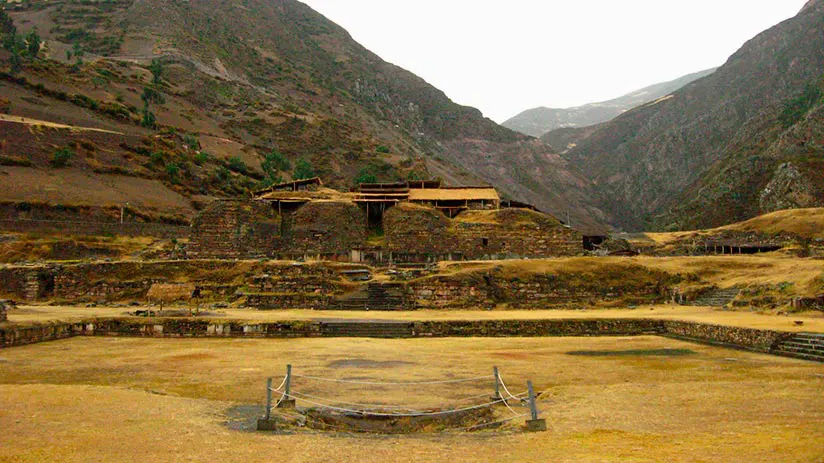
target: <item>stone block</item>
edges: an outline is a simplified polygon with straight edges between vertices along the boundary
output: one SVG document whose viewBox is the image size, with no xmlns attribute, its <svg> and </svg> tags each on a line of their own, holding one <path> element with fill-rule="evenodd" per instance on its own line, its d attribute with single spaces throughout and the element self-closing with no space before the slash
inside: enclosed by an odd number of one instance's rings
<svg viewBox="0 0 824 463">
<path fill-rule="evenodd" d="M 526 427 L 528 432 L 542 432 L 547 430 L 547 425 L 545 419 L 537 419 L 533 420 L 526 420 Z"/>
<path fill-rule="evenodd" d="M 292 409 L 296 408 L 296 400 L 294 399 L 284 399 L 278 403 L 277 408 Z"/>
<path fill-rule="evenodd" d="M 257 431 L 273 431 L 277 430 L 277 424 L 275 420 L 262 418 L 257 420 Z"/>
</svg>

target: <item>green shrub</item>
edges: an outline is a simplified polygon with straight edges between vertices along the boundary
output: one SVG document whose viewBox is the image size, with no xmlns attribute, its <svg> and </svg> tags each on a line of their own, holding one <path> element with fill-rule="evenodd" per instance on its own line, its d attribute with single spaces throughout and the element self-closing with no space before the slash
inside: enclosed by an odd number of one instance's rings
<svg viewBox="0 0 824 463">
<path fill-rule="evenodd" d="M 52 166 L 56 168 L 60 168 L 64 167 L 68 165 L 70 161 L 75 155 L 74 151 L 69 148 L 65 147 L 55 151 L 50 162 Z"/>
<path fill-rule="evenodd" d="M 245 163 L 239 156 L 234 156 L 228 159 L 228 168 L 232 171 L 242 174 L 246 175 L 248 172 L 248 167 Z"/>
<path fill-rule="evenodd" d="M 358 173 L 354 181 L 355 185 L 377 183 L 377 177 L 373 169 L 367 167 L 363 167 Z"/>
<path fill-rule="evenodd" d="M 148 156 L 150 157 L 150 161 L 154 164 L 161 164 L 164 160 L 164 153 L 160 152 L 153 152 Z"/>
<path fill-rule="evenodd" d="M 181 169 L 179 165 L 179 164 L 173 162 L 166 165 L 165 170 L 167 174 L 170 178 L 174 180 L 177 179 Z"/>
<path fill-rule="evenodd" d="M 385 154 L 390 153 L 390 148 L 384 145 L 380 145 L 376 148 L 376 152 Z"/>
<path fill-rule="evenodd" d="M 277 149 L 273 149 L 270 153 L 266 154 L 264 160 L 261 165 L 264 172 L 267 176 L 272 178 L 279 177 L 279 172 L 285 172 L 291 169 L 291 164 L 287 158 L 281 153 Z"/>
<path fill-rule="evenodd" d="M 194 150 L 200 148 L 200 144 L 198 140 L 194 135 L 190 134 L 186 134 L 183 139 L 185 145 Z"/>
<path fill-rule="evenodd" d="M 316 177 L 316 174 L 312 165 L 308 161 L 304 159 L 300 159 L 296 164 L 293 176 L 295 180 L 307 179 Z"/>
<path fill-rule="evenodd" d="M 211 155 L 205 152 L 199 152 L 195 155 L 194 160 L 195 165 L 201 166 L 207 162 L 211 159 Z"/>
</svg>

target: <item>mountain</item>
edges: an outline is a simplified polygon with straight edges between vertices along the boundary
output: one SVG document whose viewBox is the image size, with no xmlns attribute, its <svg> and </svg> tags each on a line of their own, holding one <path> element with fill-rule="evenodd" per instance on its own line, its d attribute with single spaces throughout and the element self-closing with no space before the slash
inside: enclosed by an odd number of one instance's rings
<svg viewBox="0 0 824 463">
<path fill-rule="evenodd" d="M 323 177 L 326 183 L 342 189 L 353 185 L 357 177 L 387 181 L 437 176 L 453 184 L 491 183 L 509 197 L 527 202 L 560 216 L 570 215 L 577 226 L 598 228 L 603 214 L 591 205 L 590 181 L 546 144 L 493 123 L 473 108 L 456 105 L 443 93 L 410 72 L 386 62 L 354 41 L 345 30 L 296 0 L 204 0 L 185 2 L 170 0 L 114 0 L 103 2 L 56 2 L 32 0 L 8 6 L 11 19 L 23 35 L 36 27 L 45 42 L 38 59 L 24 57 L 20 71 L 2 74 L 0 109 L 25 121 L 0 122 L 6 135 L 0 147 L 0 163 L 8 176 L 24 178 L 13 191 L 0 192 L 0 202 L 19 201 L 31 183 L 75 185 L 68 196 L 75 206 L 95 205 L 104 190 L 126 198 L 109 176 L 129 177 L 148 193 L 139 204 L 145 214 L 190 215 L 186 208 L 162 209 L 159 200 L 165 194 L 196 209 L 213 196 L 242 196 L 266 181 L 291 178 L 297 165 Z M 60 149 L 71 150 L 70 162 L 57 166 L 53 158 Z M 9 70 L 13 57 L 5 50 L 0 55 Z M 43 194 L 44 201 L 55 202 L 55 197 Z"/>
<path fill-rule="evenodd" d="M 573 146 L 562 155 L 587 174 L 598 191 L 597 204 L 606 212 L 611 223 L 627 230 L 710 228 L 786 207 L 813 207 L 822 205 L 824 194 L 824 112 L 821 99 L 824 64 L 824 0 L 811 0 L 798 15 L 760 34 L 748 42 L 714 73 L 675 92 L 670 96 L 627 112 L 599 126 L 588 136 L 556 135 L 556 143 L 572 140 Z"/>
<path fill-rule="evenodd" d="M 692 82 L 713 73 L 715 68 L 683 76 L 674 80 L 649 86 L 612 100 L 563 109 L 540 107 L 525 111 L 502 123 L 503 126 L 527 135 L 539 137 L 555 129 L 574 127 L 585 127 L 608 121 L 628 110 L 664 97 Z"/>
</svg>

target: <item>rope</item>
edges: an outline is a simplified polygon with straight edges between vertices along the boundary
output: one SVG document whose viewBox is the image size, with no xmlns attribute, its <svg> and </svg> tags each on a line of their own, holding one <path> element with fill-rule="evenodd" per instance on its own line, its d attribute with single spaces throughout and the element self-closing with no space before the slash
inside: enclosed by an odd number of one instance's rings
<svg viewBox="0 0 824 463">
<path fill-rule="evenodd" d="M 277 388 L 273 389 L 270 388 L 269 390 L 270 390 L 273 392 L 278 392 L 285 384 L 287 380 L 287 376 L 286 378 L 285 376 L 282 382 Z"/>
<path fill-rule="evenodd" d="M 369 381 L 347 380 L 309 376 L 294 374 L 292 376 L 316 381 L 367 385 L 389 386 L 420 385 L 443 384 L 452 384 L 465 382 L 476 381 L 483 379 L 489 379 L 490 375 L 481 376 L 479 377 L 449 380 L 426 381 L 414 382 L 379 382 Z"/>
<path fill-rule="evenodd" d="M 333 406 L 303 398 L 304 401 L 314 405 L 332 410 L 349 413 L 364 414 L 369 414 L 374 416 L 395 417 L 408 417 L 431 416 L 437 416 L 453 414 L 465 411 L 473 410 L 490 406 L 505 400 L 506 399 L 500 399 L 495 401 L 462 408 L 445 411 L 437 412 L 411 413 L 392 413 L 370 412 L 363 410 L 351 409 Z"/>
<path fill-rule="evenodd" d="M 376 408 L 404 410 L 412 412 L 426 412 L 422 410 L 413 409 L 408 407 L 396 406 L 381 404 L 368 404 L 333 400 L 333 399 L 306 394 L 298 392 L 292 391 L 291 394 L 296 396 L 319 400 L 323 401 L 336 402 L 340 404 L 351 405 L 370 408 L 368 407 Z"/>
<path fill-rule="evenodd" d="M 510 392 L 503 380 L 500 374 L 498 376 L 500 383 L 503 387 L 504 391 L 508 394 L 510 398 L 520 401 L 523 399 L 517 397 Z"/>
</svg>

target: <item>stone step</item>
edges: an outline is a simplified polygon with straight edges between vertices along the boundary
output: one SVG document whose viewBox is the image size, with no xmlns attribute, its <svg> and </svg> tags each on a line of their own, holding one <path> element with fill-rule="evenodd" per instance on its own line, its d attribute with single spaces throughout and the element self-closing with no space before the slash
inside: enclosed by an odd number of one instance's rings
<svg viewBox="0 0 824 463">
<path fill-rule="evenodd" d="M 786 352 L 790 352 L 821 356 L 824 359 L 824 350 L 820 349 L 815 349 L 803 347 L 782 345 L 775 350 Z"/>
<path fill-rule="evenodd" d="M 824 353 L 824 344 L 818 343 L 804 342 L 802 339 L 801 341 L 793 339 L 794 340 L 782 342 L 779 346 L 797 347 L 801 348 L 812 349 L 816 349 L 820 350 Z"/>
<path fill-rule="evenodd" d="M 775 354 L 795 358 L 823 363 L 824 363 L 824 355 L 819 355 L 803 353 L 787 351 L 782 351 L 778 350 L 772 352 Z"/>
<path fill-rule="evenodd" d="M 797 338 L 815 340 L 819 340 L 824 343 L 824 334 L 820 333 L 799 333 L 794 337 Z"/>
</svg>

